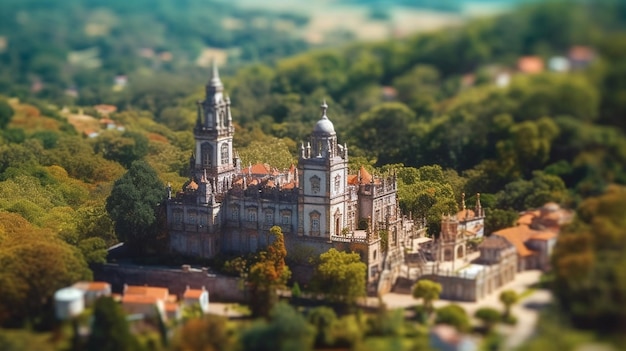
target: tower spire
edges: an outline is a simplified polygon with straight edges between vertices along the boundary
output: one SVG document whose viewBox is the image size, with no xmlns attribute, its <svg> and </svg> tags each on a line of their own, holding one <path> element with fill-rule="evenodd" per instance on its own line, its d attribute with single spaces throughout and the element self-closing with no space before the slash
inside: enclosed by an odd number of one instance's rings
<svg viewBox="0 0 626 351">
<path fill-rule="evenodd" d="M 328 119 L 327 114 L 328 105 L 327 104 L 325 98 L 320 106 L 322 111 L 322 119 Z"/>
<path fill-rule="evenodd" d="M 215 87 L 219 86 L 223 86 L 223 85 L 220 79 L 217 64 L 215 58 L 212 58 L 211 63 L 212 61 L 212 73 L 210 81 L 210 85 Z"/>
</svg>

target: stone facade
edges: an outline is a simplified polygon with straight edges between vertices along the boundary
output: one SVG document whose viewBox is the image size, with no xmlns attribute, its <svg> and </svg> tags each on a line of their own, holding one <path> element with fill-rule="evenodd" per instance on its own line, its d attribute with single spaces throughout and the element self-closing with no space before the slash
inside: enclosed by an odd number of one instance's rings
<svg viewBox="0 0 626 351">
<path fill-rule="evenodd" d="M 283 172 L 260 164 L 242 170 L 240 161 L 232 145 L 234 130 L 230 108 L 230 100 L 225 94 L 216 67 L 205 90 L 206 98 L 198 103 L 198 118 L 194 129 L 195 149 L 190 161 L 190 179 L 181 191 L 174 194 L 168 188 L 167 217 L 171 251 L 193 256 L 211 258 L 220 253 L 240 254 L 254 252 L 267 246 L 270 242 L 269 229 L 275 225 L 282 227 L 289 259 L 303 262 L 332 248 L 359 252 L 368 269 L 367 274 L 370 291 L 389 290 L 398 275 L 407 239 L 422 229 L 400 213 L 397 197 L 397 181 L 394 173 L 379 177 L 370 175 L 363 167 L 356 176 L 348 173 L 348 147 L 339 143 L 332 123 L 327 115 L 328 106 L 324 103 L 321 107 L 321 118 L 314 126 L 309 142 L 301 144 L 298 164 Z"/>
</svg>

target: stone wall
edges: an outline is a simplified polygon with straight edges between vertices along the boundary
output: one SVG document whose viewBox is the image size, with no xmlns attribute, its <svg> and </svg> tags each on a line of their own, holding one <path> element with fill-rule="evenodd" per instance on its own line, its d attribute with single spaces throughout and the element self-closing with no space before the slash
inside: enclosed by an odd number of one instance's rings
<svg viewBox="0 0 626 351">
<path fill-rule="evenodd" d="M 237 302 L 246 302 L 246 295 L 242 288 L 244 286 L 239 278 L 220 275 L 211 274 L 199 269 L 191 269 L 187 271 L 180 269 L 148 267 L 132 265 L 105 264 L 93 268 L 94 274 L 94 279 L 98 281 L 105 281 L 111 284 L 113 292 L 121 293 L 123 289 L 124 284 L 133 285 L 145 285 L 163 287 L 167 287 L 171 294 L 175 294 L 180 298 L 185 290 L 186 286 L 193 288 L 200 288 L 203 286 L 208 290 L 210 301 Z"/>
</svg>

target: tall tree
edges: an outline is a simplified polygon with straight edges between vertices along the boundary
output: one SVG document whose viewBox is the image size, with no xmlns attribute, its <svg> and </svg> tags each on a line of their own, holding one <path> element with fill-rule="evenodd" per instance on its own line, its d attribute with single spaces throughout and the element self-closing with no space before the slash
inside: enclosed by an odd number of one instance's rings
<svg viewBox="0 0 626 351">
<path fill-rule="evenodd" d="M 91 329 L 91 333 L 87 342 L 87 349 L 95 351 L 132 351 L 140 349 L 139 345 L 136 340 L 130 332 L 126 316 L 119 304 L 109 297 L 102 297 L 95 301 L 93 320 L 93 324 Z"/>
<path fill-rule="evenodd" d="M 366 274 L 367 269 L 366 265 L 362 262 L 358 253 L 342 252 L 332 248 L 328 251 L 320 255 L 320 260 L 315 269 L 314 275 L 311 284 L 314 290 L 324 295 L 328 300 L 349 305 L 355 304 L 357 299 L 365 295 L 366 289 Z"/>
<path fill-rule="evenodd" d="M 253 315 L 258 316 L 267 316 L 274 305 L 277 301 L 277 288 L 284 287 L 291 274 L 289 269 L 284 260 L 287 254 L 284 242 L 284 238 L 280 226 L 274 226 L 269 230 L 273 237 L 273 241 L 268 247 L 266 251 L 260 253 L 260 260 L 250 268 L 248 279 L 250 288 L 251 298 L 250 305 Z"/>
<path fill-rule="evenodd" d="M 147 245 L 154 244 L 157 234 L 156 225 L 156 208 L 165 197 L 165 187 L 149 164 L 143 161 L 135 161 L 124 175 L 114 183 L 111 193 L 106 202 L 106 209 L 115 223 L 115 231 L 119 240 L 125 242 L 134 250 L 141 252 L 146 249 Z"/>
</svg>

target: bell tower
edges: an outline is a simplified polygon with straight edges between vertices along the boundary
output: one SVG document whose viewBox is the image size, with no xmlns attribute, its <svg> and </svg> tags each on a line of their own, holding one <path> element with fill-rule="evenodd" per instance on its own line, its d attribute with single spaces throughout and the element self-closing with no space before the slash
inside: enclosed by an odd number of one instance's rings
<svg viewBox="0 0 626 351">
<path fill-rule="evenodd" d="M 347 227 L 347 198 L 348 153 L 346 146 L 338 144 L 337 137 L 333 124 L 327 116 L 328 106 L 324 100 L 321 106 L 321 117 L 315 125 L 311 134 L 310 142 L 301 146 L 298 170 L 300 188 L 299 201 L 299 213 L 301 217 L 299 223 L 298 234 L 303 236 L 316 237 L 327 240 L 342 233 L 343 229 Z"/>
<path fill-rule="evenodd" d="M 197 118 L 194 130 L 195 148 L 190 164 L 190 175 L 197 182 L 204 177 L 217 193 L 223 193 L 230 187 L 230 183 L 239 166 L 239 159 L 234 155 L 233 144 L 234 127 L 231 114 L 229 97 L 224 94 L 224 87 L 220 79 L 218 69 L 213 60 L 211 78 L 205 87 L 205 100 L 197 102 Z"/>
</svg>

